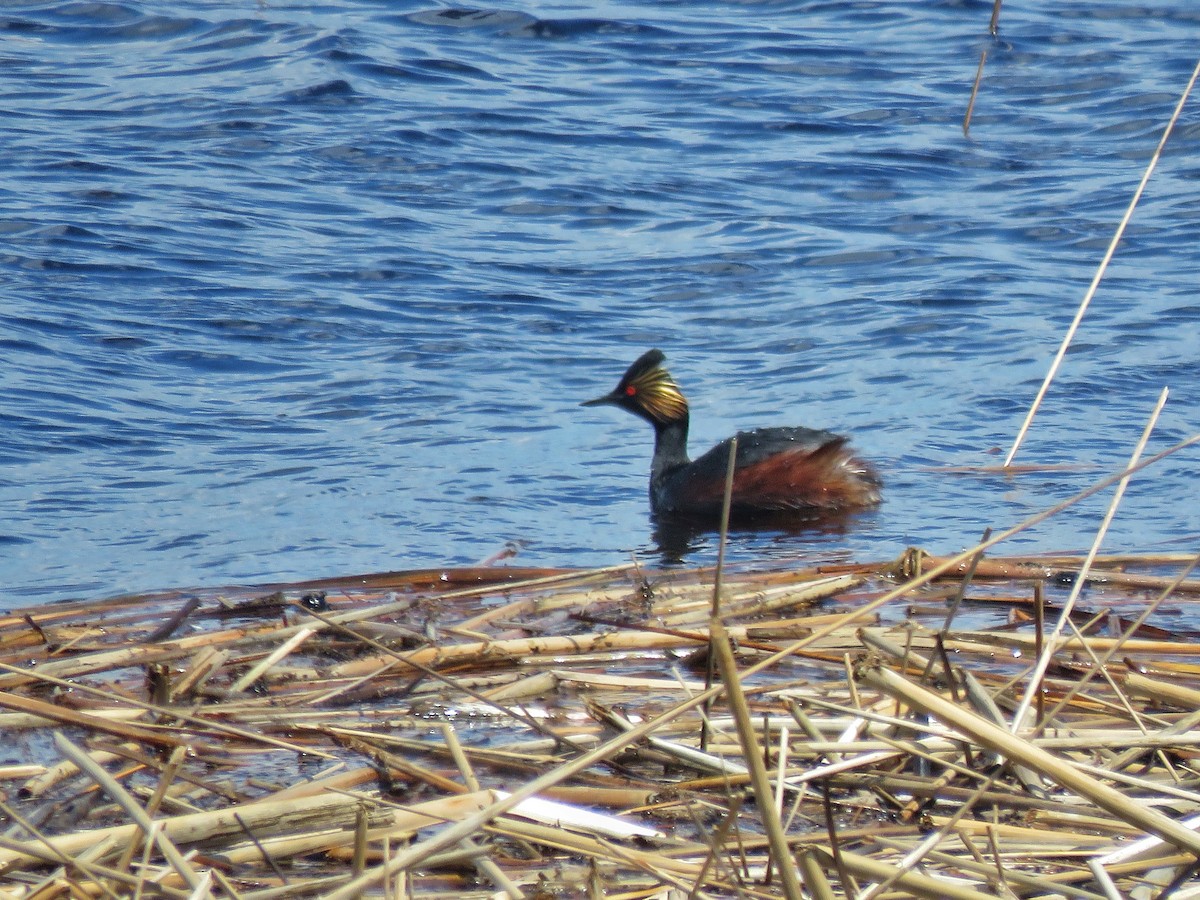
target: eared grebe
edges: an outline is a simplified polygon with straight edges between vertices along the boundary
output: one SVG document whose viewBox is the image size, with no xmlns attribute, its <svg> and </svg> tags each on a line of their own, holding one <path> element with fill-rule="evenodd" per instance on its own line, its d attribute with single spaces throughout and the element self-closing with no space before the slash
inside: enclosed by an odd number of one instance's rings
<svg viewBox="0 0 1200 900">
<path fill-rule="evenodd" d="M 872 466 L 850 453 L 847 437 L 802 427 L 739 431 L 731 500 L 731 514 L 740 519 L 845 512 L 879 503 L 881 482 Z M 650 422 L 655 430 L 655 446 L 650 475 L 650 506 L 656 515 L 710 518 L 721 514 L 731 439 L 722 442 L 694 461 L 687 456 L 689 414 L 688 403 L 664 366 L 665 355 L 655 348 L 634 361 L 611 393 L 581 404 L 587 406 L 607 404 L 618 406 Z"/>
</svg>

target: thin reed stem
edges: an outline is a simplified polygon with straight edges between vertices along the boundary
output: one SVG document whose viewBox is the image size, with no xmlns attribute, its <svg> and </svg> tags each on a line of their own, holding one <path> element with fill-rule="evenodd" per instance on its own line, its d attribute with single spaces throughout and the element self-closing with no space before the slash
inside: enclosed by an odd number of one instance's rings
<svg viewBox="0 0 1200 900">
<path fill-rule="evenodd" d="M 1198 61 L 1181 95 L 1142 177 L 1116 230 L 1054 358 L 1049 370 L 1003 463 L 1004 467 L 1010 466 L 1056 374 L 1093 297 L 1102 279 L 1162 154 L 1167 141 L 1200 74 L 1200 61 Z"/>
<path fill-rule="evenodd" d="M 1088 573 L 1117 510 L 1129 481 L 1128 475 L 1118 480 L 1116 490 L 1066 602 L 1064 603 L 1057 622 L 1045 640 L 1042 653 L 1029 680 L 1029 685 L 1013 717 L 1011 728 L 1013 734 L 1022 728 L 1035 694 L 1040 693 L 1040 684 L 1057 648 L 1057 643 L 1085 584 Z M 1137 465 L 1168 397 L 1168 391 L 1164 387 L 1128 463 L 1130 468 Z"/>
<path fill-rule="evenodd" d="M 980 59 L 970 95 L 962 126 L 964 137 L 969 137 L 970 125 L 976 100 L 978 94 L 987 57 L 987 51 L 983 50 L 980 55 Z"/>
</svg>

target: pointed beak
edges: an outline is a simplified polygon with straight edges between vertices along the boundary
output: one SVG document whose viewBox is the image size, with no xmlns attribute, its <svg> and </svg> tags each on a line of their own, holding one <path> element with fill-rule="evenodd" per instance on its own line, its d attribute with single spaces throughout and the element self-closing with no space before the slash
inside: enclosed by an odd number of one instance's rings
<svg viewBox="0 0 1200 900">
<path fill-rule="evenodd" d="M 614 392 L 591 400 L 582 402 L 580 405 L 586 407 L 615 404 L 619 401 L 620 396 Z"/>
</svg>

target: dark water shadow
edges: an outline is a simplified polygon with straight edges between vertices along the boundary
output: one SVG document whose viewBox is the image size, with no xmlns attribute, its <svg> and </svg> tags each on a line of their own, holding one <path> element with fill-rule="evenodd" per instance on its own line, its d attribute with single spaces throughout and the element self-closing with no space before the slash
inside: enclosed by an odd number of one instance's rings
<svg viewBox="0 0 1200 900">
<path fill-rule="evenodd" d="M 848 534 L 856 524 L 863 524 L 872 511 L 858 511 L 802 515 L 760 514 L 731 517 L 729 532 L 731 536 L 749 534 L 804 538 L 820 538 L 822 542 Z M 662 566 L 675 566 L 684 564 L 692 553 L 710 552 L 718 539 L 719 525 L 709 518 L 695 518 L 683 516 L 656 516 L 652 518 L 653 525 L 652 538 Z"/>
</svg>

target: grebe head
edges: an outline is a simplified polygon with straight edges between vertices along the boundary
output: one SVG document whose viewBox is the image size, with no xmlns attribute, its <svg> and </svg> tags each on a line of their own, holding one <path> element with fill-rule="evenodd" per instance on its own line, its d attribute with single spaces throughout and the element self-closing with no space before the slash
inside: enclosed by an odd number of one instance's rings
<svg viewBox="0 0 1200 900">
<path fill-rule="evenodd" d="M 664 366 L 665 356 L 659 349 L 653 349 L 644 354 L 632 364 L 611 393 L 583 403 L 582 406 L 616 405 L 645 419 L 657 427 L 688 421 L 688 403 Z"/>
</svg>

